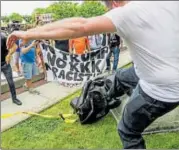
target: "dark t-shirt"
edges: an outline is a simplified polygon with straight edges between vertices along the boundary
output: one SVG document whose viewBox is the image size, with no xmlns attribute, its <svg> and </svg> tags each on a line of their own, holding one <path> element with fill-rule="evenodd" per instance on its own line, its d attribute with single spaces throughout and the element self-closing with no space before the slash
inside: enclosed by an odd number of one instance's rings
<svg viewBox="0 0 179 150">
<path fill-rule="evenodd" d="M 69 52 L 69 40 L 55 40 L 55 46 L 56 48 L 61 50 L 65 52 Z"/>
<path fill-rule="evenodd" d="M 7 38 L 4 33 L 1 33 L 1 65 L 2 67 L 5 63 L 5 59 L 8 53 L 8 51 L 6 45 L 6 40 Z"/>
<path fill-rule="evenodd" d="M 112 34 L 114 33 L 110 34 L 110 45 L 111 47 L 115 47 L 120 45 L 120 37 L 116 34 Z"/>
</svg>

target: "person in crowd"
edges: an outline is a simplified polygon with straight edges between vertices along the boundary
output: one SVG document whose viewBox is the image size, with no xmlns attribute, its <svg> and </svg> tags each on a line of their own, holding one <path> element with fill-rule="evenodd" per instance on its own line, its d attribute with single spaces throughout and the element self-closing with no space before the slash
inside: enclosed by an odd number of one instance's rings
<svg viewBox="0 0 179 150">
<path fill-rule="evenodd" d="M 12 99 L 12 102 L 18 105 L 22 105 L 22 103 L 17 97 L 16 92 L 15 85 L 13 80 L 12 69 L 10 65 L 10 61 L 12 56 L 12 51 L 16 51 L 17 47 L 16 44 L 13 44 L 12 48 L 8 51 L 7 47 L 6 46 L 6 39 L 7 39 L 5 34 L 1 32 L 1 71 L 4 75 L 5 76 L 8 83 Z"/>
<path fill-rule="evenodd" d="M 110 33 L 109 36 L 109 45 L 110 51 L 106 59 L 106 62 L 107 66 L 106 71 L 110 71 L 111 69 L 111 65 L 110 60 L 113 53 L 114 58 L 113 63 L 113 67 L 112 71 L 115 72 L 118 66 L 119 59 L 120 49 L 120 41 L 121 41 L 119 36 L 118 35 L 114 33 Z"/>
<path fill-rule="evenodd" d="M 55 40 L 55 47 L 60 50 L 64 52 L 69 53 L 69 40 Z"/>
<path fill-rule="evenodd" d="M 17 40 L 16 42 L 17 48 L 14 54 L 14 63 L 16 71 L 18 75 L 18 76 L 22 76 L 21 70 L 20 67 L 20 46 L 19 48 L 20 42 L 19 44 L 20 40 Z M 13 31 L 20 31 L 18 30 L 20 29 L 17 28 L 13 29 Z"/>
<path fill-rule="evenodd" d="M 103 36 L 103 34 L 95 34 L 97 35 L 88 36 L 89 44 L 90 44 L 90 48 L 91 50 L 95 50 L 101 48 L 102 44 Z"/>
<path fill-rule="evenodd" d="M 90 48 L 89 41 L 87 37 L 88 36 L 83 36 L 85 37 L 81 37 L 72 39 L 69 40 L 69 51 L 71 54 L 75 54 L 80 55 L 87 53 L 85 52 L 89 52 L 91 51 Z"/>
<path fill-rule="evenodd" d="M 23 87 L 31 93 L 34 94 L 40 94 L 39 92 L 32 87 L 32 81 L 33 77 L 39 74 L 38 68 L 36 62 L 36 50 L 37 46 L 39 43 L 39 42 L 34 40 L 33 42 L 32 40 L 30 41 L 23 40 L 20 42 L 21 52 L 21 58 L 23 73 L 25 80 L 26 80 L 24 85 Z"/>
<path fill-rule="evenodd" d="M 51 40 L 39 40 L 38 44 L 36 46 L 36 62 L 39 69 L 41 71 L 42 68 L 44 75 L 44 80 L 47 80 L 47 75 L 46 66 L 44 60 L 45 53 L 42 48 L 41 46 L 41 42 L 42 44 L 43 42 L 50 45 Z M 35 21 L 35 26 L 38 27 L 42 26 L 43 24 L 44 26 L 44 22 L 39 18 L 38 19 L 39 15 L 38 14 L 37 19 L 36 23 Z"/>
<path fill-rule="evenodd" d="M 109 33 L 103 33 L 102 36 L 103 34 L 102 45 L 102 46 L 106 46 L 109 45 Z"/>
<path fill-rule="evenodd" d="M 36 46 L 36 61 L 38 68 L 43 70 L 44 76 L 44 80 L 47 80 L 47 74 L 46 67 L 44 59 L 45 53 L 42 48 L 41 43 L 41 41 L 39 41 L 39 42 Z"/>
<path fill-rule="evenodd" d="M 110 10 L 104 15 L 91 18 L 71 18 L 59 21 L 37 28 L 24 32 L 18 31 L 11 34 L 8 39 L 7 46 L 12 47 L 13 43 L 19 38 L 27 40 L 36 39 L 67 39 L 103 33 L 117 33 L 120 37 L 124 38 L 130 50 L 132 59 L 134 63 L 134 67 L 121 69 L 116 72 L 115 77 L 118 87 L 118 94 L 122 93 L 126 93 L 126 90 L 131 87 L 134 89 L 130 98 L 124 109 L 122 117 L 118 126 L 118 130 L 124 149 L 145 149 L 146 145 L 142 133 L 153 121 L 174 109 L 179 106 L 179 41 L 179 1 L 122 1 L 113 0 L 109 1 L 103 1 Z"/>
</svg>

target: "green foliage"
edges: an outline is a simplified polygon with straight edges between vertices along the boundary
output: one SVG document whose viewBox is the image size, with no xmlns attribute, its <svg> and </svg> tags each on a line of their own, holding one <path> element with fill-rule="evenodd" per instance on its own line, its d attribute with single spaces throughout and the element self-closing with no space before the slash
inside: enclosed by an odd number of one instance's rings
<svg viewBox="0 0 179 150">
<path fill-rule="evenodd" d="M 60 1 L 61 2 L 56 2 L 51 5 L 47 8 L 46 9 L 46 13 L 52 13 L 54 17 L 55 20 L 59 20 L 61 19 L 79 16 L 82 17 L 92 17 L 104 14 L 106 9 L 104 5 L 97 1 L 86 1 L 81 5 L 77 4 L 79 3 L 74 3 L 70 2 Z"/>
<path fill-rule="evenodd" d="M 24 15 L 23 18 L 26 22 L 27 23 L 32 23 L 32 16 L 30 15 Z"/>
<path fill-rule="evenodd" d="M 16 13 L 12 13 L 9 17 L 9 20 L 14 21 L 18 21 L 22 22 L 23 18 L 20 14 Z"/>
<path fill-rule="evenodd" d="M 53 16 L 55 20 L 59 20 L 62 19 L 76 16 L 76 12 L 78 11 L 78 7 L 77 4 L 70 2 L 60 1 L 62 2 L 58 2 L 54 3 L 47 8 L 46 11 L 49 13 L 53 13 Z"/>
<path fill-rule="evenodd" d="M 102 2 L 96 1 L 86 1 L 84 2 L 83 2 L 81 6 L 80 6 L 78 10 L 78 14 L 79 16 L 88 17 L 92 17 L 101 15 L 105 13 L 106 9 L 106 8 L 105 6 L 100 3 Z"/>
<path fill-rule="evenodd" d="M 58 20 L 66 18 L 74 17 L 78 16 L 79 17 L 92 17 L 104 14 L 106 10 L 105 6 L 100 2 L 98 1 L 86 1 L 84 2 L 80 5 L 77 3 L 72 2 L 68 1 L 59 1 L 51 4 L 49 7 L 45 8 L 36 8 L 31 15 L 29 15 L 21 16 L 21 15 L 17 13 L 13 13 L 8 17 L 9 16 L 5 16 L 1 19 L 5 22 L 7 22 L 10 20 L 15 20 L 22 21 L 23 19 L 28 23 L 33 23 L 35 20 L 36 13 L 37 14 L 52 13 L 54 20 Z"/>
<path fill-rule="evenodd" d="M 32 18 L 32 22 L 35 22 L 35 16 L 38 14 L 42 14 L 46 13 L 46 8 L 37 8 L 32 12 L 31 16 Z"/>
<path fill-rule="evenodd" d="M 5 23 L 9 23 L 9 17 L 7 16 L 1 16 L 1 20 Z"/>
</svg>

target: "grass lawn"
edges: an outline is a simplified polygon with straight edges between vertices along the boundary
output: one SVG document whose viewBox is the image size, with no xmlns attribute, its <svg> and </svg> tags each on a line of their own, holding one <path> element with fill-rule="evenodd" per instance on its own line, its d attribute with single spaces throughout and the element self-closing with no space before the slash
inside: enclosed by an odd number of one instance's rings
<svg viewBox="0 0 179 150">
<path fill-rule="evenodd" d="M 78 149 L 76 148 L 83 149 L 87 149 L 98 148 L 109 149 L 113 148 L 118 149 L 122 149 L 122 145 L 119 137 L 117 131 L 117 125 L 115 120 L 110 113 L 109 115 L 102 120 L 94 124 L 90 125 L 82 125 L 78 122 L 73 124 L 66 124 L 59 119 L 48 119 L 37 117 L 32 117 L 29 119 L 6 131 L 1 134 L 1 148 L 20 149 L 26 149 L 24 148 L 32 149 L 36 148 L 37 149 L 42 149 L 53 148 L 60 149 L 58 148 L 69 149 Z M 179 148 L 179 132 L 174 133 L 160 134 L 150 135 L 144 136 L 145 140 L 146 140 L 147 148 L 152 148 L 152 149 L 156 148 L 175 149 Z M 61 101 L 59 103 L 44 111 L 40 114 L 57 115 L 59 112 L 64 113 L 72 113 L 72 109 L 69 104 L 74 97 L 79 96 L 80 92 L 77 92 Z M 132 65 L 130 64 L 124 67 L 129 67 Z"/>
<path fill-rule="evenodd" d="M 122 148 L 121 142 L 117 133 L 117 127 L 116 122 L 110 114 L 102 120 L 92 125 L 80 125 L 80 123 L 68 124 L 63 123 L 60 119 L 46 119 L 38 117 L 32 117 L 29 119 L 6 131 L 1 134 L 1 148 L 21 149 L 25 149 L 26 148 L 31 149 L 36 148 L 40 149 L 55 148 L 78 148 L 82 149 L 101 148 L 107 149 L 114 148 Z M 179 131 L 178 133 L 158 134 L 145 136 L 146 143 L 148 148 L 161 148 L 170 149 L 175 148 L 175 149 L 179 148 Z M 73 111 L 69 105 L 70 100 L 74 97 L 78 96 L 80 92 L 76 92 L 78 93 L 73 94 L 57 104 L 46 110 L 41 114 L 47 114 L 56 115 L 60 112 L 66 113 L 70 113 Z"/>
</svg>

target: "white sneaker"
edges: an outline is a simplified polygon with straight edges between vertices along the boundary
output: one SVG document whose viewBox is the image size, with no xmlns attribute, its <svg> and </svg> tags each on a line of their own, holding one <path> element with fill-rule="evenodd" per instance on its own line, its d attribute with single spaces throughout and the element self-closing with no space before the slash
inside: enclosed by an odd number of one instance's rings
<svg viewBox="0 0 179 150">
<path fill-rule="evenodd" d="M 38 91 L 33 88 L 29 88 L 25 85 L 27 84 L 24 84 L 23 87 L 27 92 L 28 90 L 30 94 L 35 94 L 40 95 L 40 92 Z"/>
<path fill-rule="evenodd" d="M 29 93 L 34 94 L 40 95 L 40 92 L 34 89 L 35 88 L 30 88 L 29 91 Z"/>
<path fill-rule="evenodd" d="M 29 89 L 26 85 L 25 83 L 23 86 L 23 87 L 25 91 L 28 91 Z"/>
<path fill-rule="evenodd" d="M 17 72 L 19 78 L 20 77 L 24 75 L 20 72 Z"/>
</svg>

